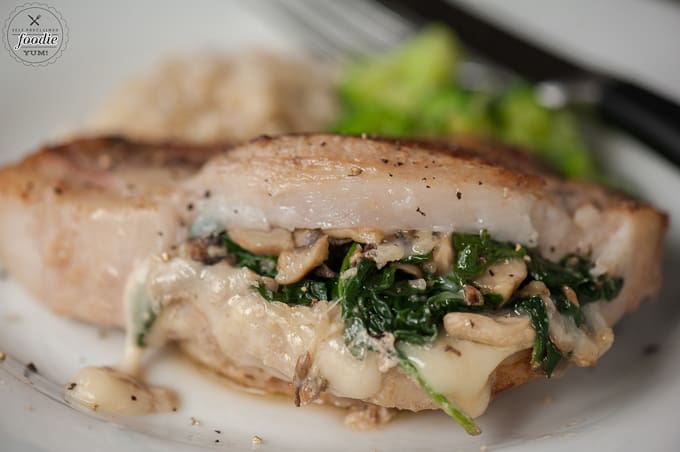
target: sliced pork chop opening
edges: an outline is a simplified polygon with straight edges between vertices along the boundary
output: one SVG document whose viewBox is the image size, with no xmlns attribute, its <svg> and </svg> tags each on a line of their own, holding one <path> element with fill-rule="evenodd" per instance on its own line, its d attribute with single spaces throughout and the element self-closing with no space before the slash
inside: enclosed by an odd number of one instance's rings
<svg viewBox="0 0 680 452">
<path fill-rule="evenodd" d="M 448 400 L 443 408 L 471 429 L 471 418 L 484 413 L 494 386 L 494 375 L 499 365 L 530 349 L 531 372 L 550 376 L 563 360 L 590 367 L 612 345 L 613 333 L 599 312 L 599 304 L 611 301 L 619 294 L 623 281 L 620 277 L 591 273 L 594 266 L 588 255 L 569 254 L 556 262 L 546 259 L 536 250 L 519 244 L 494 240 L 485 230 L 477 234 L 449 233 L 417 230 L 388 232 L 372 229 L 273 229 L 266 231 L 234 228 L 188 240 L 175 251 L 147 263 L 131 298 L 129 334 L 138 348 L 176 340 L 194 357 L 231 376 L 235 367 L 259 369 L 272 378 L 293 383 L 296 403 L 308 403 L 321 397 L 350 398 L 389 407 L 416 410 L 442 407 L 441 400 Z"/>
<path fill-rule="evenodd" d="M 0 186 L 0 257 L 9 270 L 56 310 L 100 324 L 121 324 L 126 317 L 133 358 L 144 347 L 175 341 L 196 359 L 230 376 L 234 369 L 256 369 L 272 381 L 289 382 L 299 404 L 317 399 L 356 400 L 381 406 L 413 410 L 442 408 L 474 433 L 472 418 L 484 412 L 492 393 L 554 370 L 566 362 L 591 366 L 612 343 L 611 325 L 659 288 L 661 246 L 667 218 L 652 207 L 591 185 L 560 180 L 518 154 L 475 144 L 433 144 L 329 135 L 301 135 L 259 139 L 226 152 L 208 150 L 189 163 L 174 157 L 192 150 L 93 140 L 78 143 L 71 149 L 52 148 L 3 171 Z"/>
</svg>

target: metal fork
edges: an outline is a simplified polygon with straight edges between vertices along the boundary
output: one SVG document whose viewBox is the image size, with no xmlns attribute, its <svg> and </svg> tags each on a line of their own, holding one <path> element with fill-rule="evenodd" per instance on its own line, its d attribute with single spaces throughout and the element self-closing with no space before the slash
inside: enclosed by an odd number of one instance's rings
<svg viewBox="0 0 680 452">
<path fill-rule="evenodd" d="M 344 1 L 322 0 L 255 0 L 248 3 L 257 9 L 261 16 L 272 19 L 272 25 L 280 27 L 303 48 L 323 58 L 336 62 L 342 61 L 349 57 L 374 54 L 386 51 L 415 33 L 416 29 L 413 23 L 391 10 L 372 0 L 348 0 Z"/>
<path fill-rule="evenodd" d="M 378 54 L 388 51 L 417 32 L 419 23 L 414 17 L 407 16 L 382 4 L 377 0 L 254 0 L 248 3 L 257 9 L 259 14 L 269 20 L 273 26 L 279 27 L 302 47 L 315 55 L 339 64 L 349 58 Z M 515 75 L 472 52 L 466 48 L 466 57 L 459 68 L 458 81 L 463 87 L 472 90 L 494 90 L 509 84 L 518 79 Z"/>
</svg>

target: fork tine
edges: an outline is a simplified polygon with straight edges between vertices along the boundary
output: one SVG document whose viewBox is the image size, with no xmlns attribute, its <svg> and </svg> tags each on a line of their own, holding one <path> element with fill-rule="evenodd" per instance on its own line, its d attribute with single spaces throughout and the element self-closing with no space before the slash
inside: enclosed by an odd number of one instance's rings
<svg viewBox="0 0 680 452">
<path fill-rule="evenodd" d="M 350 2 L 316 1 L 308 1 L 308 12 L 314 12 L 320 21 L 324 21 L 341 42 L 345 43 L 347 48 L 355 53 L 364 54 L 382 51 L 393 46 L 403 38 L 405 27 L 401 24 L 395 22 L 393 18 L 384 14 L 384 8 L 370 1 L 360 0 L 354 0 Z"/>
<path fill-rule="evenodd" d="M 247 1 L 247 5 L 253 8 L 261 18 L 265 15 L 265 20 L 269 20 L 273 24 L 280 27 L 306 49 L 316 56 L 329 60 L 336 61 L 340 60 L 344 52 L 344 48 L 322 31 L 316 27 L 311 27 L 306 19 L 297 14 L 296 10 L 291 10 L 288 6 L 286 1 L 257 0 Z"/>
<path fill-rule="evenodd" d="M 307 27 L 316 29 L 318 33 L 323 35 L 330 40 L 341 49 L 341 53 L 348 53 L 352 54 L 363 53 L 367 47 L 370 48 L 374 45 L 371 38 L 362 35 L 358 39 L 352 34 L 357 33 L 352 24 L 342 19 L 342 17 L 334 14 L 329 13 L 328 5 L 326 1 L 297 1 L 293 0 L 280 2 L 301 20 L 305 22 Z"/>
<path fill-rule="evenodd" d="M 279 23 L 283 22 L 289 26 L 291 35 L 298 38 L 306 48 L 326 58 L 338 61 L 343 59 L 348 55 L 364 55 L 379 52 L 391 47 L 413 32 L 413 28 L 407 20 L 373 0 L 354 0 L 339 2 L 331 0 L 288 0 L 268 1 L 256 0 L 249 2 L 264 13 L 276 15 Z"/>
<path fill-rule="evenodd" d="M 393 46 L 414 33 L 413 23 L 385 6 L 373 0 L 355 0 L 352 4 L 352 8 L 343 8 L 344 3 L 338 2 L 330 2 L 335 9 L 339 8 L 343 9 L 343 13 L 351 16 L 353 20 L 360 24 L 363 30 L 371 33 L 379 39 L 383 41 L 388 46 Z"/>
</svg>

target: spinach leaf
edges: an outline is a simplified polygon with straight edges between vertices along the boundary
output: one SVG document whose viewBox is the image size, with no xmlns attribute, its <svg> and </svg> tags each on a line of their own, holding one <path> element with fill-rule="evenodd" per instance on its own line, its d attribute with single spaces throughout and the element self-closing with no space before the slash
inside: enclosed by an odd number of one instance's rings
<svg viewBox="0 0 680 452">
<path fill-rule="evenodd" d="M 419 264 L 424 263 L 431 259 L 432 257 L 432 252 L 431 252 L 424 254 L 420 254 L 414 253 L 403 259 L 399 261 L 400 263 L 415 264 Z"/>
<path fill-rule="evenodd" d="M 228 253 L 236 259 L 236 264 L 240 267 L 246 267 L 263 276 L 273 277 L 276 276 L 277 270 L 276 271 L 277 259 L 275 256 L 261 255 L 257 255 L 244 249 L 230 239 L 226 231 L 220 234 L 220 241 L 226 248 Z"/>
<path fill-rule="evenodd" d="M 559 262 L 552 262 L 540 256 L 537 251 L 531 249 L 530 254 L 531 259 L 527 266 L 531 279 L 544 282 L 553 295 L 562 294 L 563 287 L 567 286 L 574 290 L 581 305 L 600 300 L 610 301 L 617 296 L 623 286 L 623 279 L 609 276 L 605 274 L 594 276 L 590 273 L 595 264 L 587 257 L 574 254 L 565 255 Z"/>
<path fill-rule="evenodd" d="M 438 327 L 444 314 L 458 304 L 463 304 L 462 293 L 457 287 L 453 290 L 441 291 L 437 288 L 419 288 L 410 283 L 411 275 L 405 275 L 392 266 L 377 269 L 375 262 L 368 259 L 361 259 L 356 266 L 356 274 L 340 281 L 339 294 L 343 319 L 346 325 L 360 325 L 370 336 L 378 338 L 385 333 L 393 334 L 396 340 L 419 344 L 431 342 L 436 338 Z M 352 330 L 346 330 L 345 335 L 346 343 L 353 343 Z M 445 286 L 440 282 L 439 287 Z"/>
<path fill-rule="evenodd" d="M 470 282 L 484 272 L 492 265 L 505 259 L 509 259 L 518 257 L 521 258 L 526 255 L 526 250 L 522 247 L 517 247 L 508 242 L 501 242 L 491 239 L 487 230 L 483 230 L 478 234 L 463 234 L 461 233 L 453 235 L 453 245 L 456 256 L 453 267 L 453 273 L 458 279 L 460 285 Z"/>
<path fill-rule="evenodd" d="M 535 250 L 529 250 L 530 260 L 528 264 L 528 270 L 530 278 L 544 283 L 551 293 L 551 297 L 560 313 L 573 318 L 576 326 L 581 326 L 586 320 L 580 306 L 590 303 L 601 300 L 610 301 L 617 296 L 623 286 L 623 279 L 609 276 L 605 274 L 593 276 L 591 271 L 594 266 L 593 262 L 587 257 L 571 254 L 566 255 L 558 262 L 553 262 L 544 258 Z M 580 307 L 570 302 L 564 294 L 564 287 L 570 287 L 575 293 L 579 302 Z"/>
<path fill-rule="evenodd" d="M 277 301 L 285 303 L 289 305 L 302 305 L 309 306 L 316 302 L 321 300 L 325 301 L 329 300 L 330 283 L 326 281 L 307 279 L 297 283 L 280 286 L 278 290 L 274 292 L 261 283 L 255 286 L 260 295 L 268 301 Z"/>
<path fill-rule="evenodd" d="M 535 333 L 535 340 L 531 359 L 533 371 L 541 369 L 549 378 L 555 367 L 562 359 L 562 355 L 560 351 L 550 339 L 549 334 L 549 322 L 544 302 L 540 295 L 536 295 L 531 297 L 517 300 L 515 308 L 518 313 L 528 315 Z"/>
<path fill-rule="evenodd" d="M 430 342 L 436 338 L 438 326 L 444 313 L 454 304 L 463 304 L 462 291 L 455 281 L 442 277 L 433 278 L 430 282 L 434 288 L 434 295 L 426 288 L 417 288 L 410 285 L 406 277 L 399 275 L 396 267 L 388 266 L 378 269 L 375 263 L 368 259 L 362 259 L 357 262 L 354 274 L 348 277 L 343 276 L 350 268 L 352 258 L 361 246 L 355 242 L 349 249 L 343 261 L 336 291 L 342 307 L 342 317 L 345 324 L 344 338 L 347 347 L 355 357 L 362 358 L 368 350 L 374 350 L 375 339 L 388 332 L 395 336 L 395 349 L 385 351 L 395 356 L 401 369 L 412 379 L 450 416 L 457 420 L 469 434 L 476 435 L 482 432 L 474 421 L 453 402 L 435 390 L 423 376 L 416 365 L 398 348 L 398 344 L 403 341 L 418 344 Z"/>
</svg>

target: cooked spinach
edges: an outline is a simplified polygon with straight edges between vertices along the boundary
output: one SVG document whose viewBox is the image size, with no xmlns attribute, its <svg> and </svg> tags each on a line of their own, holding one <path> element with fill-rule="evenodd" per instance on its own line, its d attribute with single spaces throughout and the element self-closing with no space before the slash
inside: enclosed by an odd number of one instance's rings
<svg viewBox="0 0 680 452">
<path fill-rule="evenodd" d="M 385 333 L 393 334 L 396 340 L 417 344 L 429 343 L 436 338 L 443 316 L 450 311 L 486 311 L 496 308 L 500 303 L 500 296 L 492 293 L 484 293 L 484 303 L 479 306 L 469 306 L 464 302 L 463 287 L 495 263 L 504 259 L 524 256 L 525 250 L 508 243 L 493 241 L 484 230 L 479 234 L 454 234 L 453 241 L 456 258 L 450 273 L 446 275 L 425 275 L 425 287 L 413 284 L 413 276 L 400 271 L 397 267 L 388 265 L 380 269 L 370 259 L 360 259 L 355 267 L 355 275 L 339 280 L 337 294 L 342 306 L 342 315 L 346 325 L 361 325 L 371 337 L 379 337 Z M 350 267 L 349 261 L 360 245 L 355 243 L 348 251 L 340 271 L 341 275 Z M 425 262 L 431 255 L 418 255 L 418 259 L 411 257 L 399 262 Z M 345 337 L 348 344 L 354 341 L 353 329 L 347 328 Z"/>
<path fill-rule="evenodd" d="M 535 338 L 531 361 L 533 370 L 541 370 L 550 378 L 555 367 L 563 357 L 560 351 L 551 340 L 549 336 L 549 322 L 545 305 L 541 295 L 536 295 L 530 297 L 517 300 L 515 305 L 515 309 L 518 313 L 527 315 L 530 319 L 532 326 L 535 331 Z"/>
<path fill-rule="evenodd" d="M 360 259 L 354 268 L 354 275 L 345 276 L 353 256 L 359 251 L 361 245 L 354 243 L 348 251 L 342 265 L 336 291 L 342 307 L 342 315 L 345 325 L 344 337 L 347 347 L 355 357 L 362 358 L 368 350 L 374 350 L 374 340 L 389 332 L 395 336 L 395 346 L 393 350 L 384 350 L 396 358 L 400 368 L 411 378 L 449 415 L 458 421 L 469 434 L 475 435 L 481 432 L 473 420 L 456 405 L 442 394 L 434 390 L 413 362 L 398 348 L 398 344 L 404 342 L 419 344 L 431 342 L 436 338 L 443 315 L 456 308 L 465 309 L 462 290 L 456 279 L 439 276 L 428 276 L 425 288 L 411 284 L 412 276 L 399 271 L 395 266 L 388 266 L 378 269 L 374 261 L 367 259 Z"/>
<path fill-rule="evenodd" d="M 592 276 L 591 271 L 594 265 L 589 258 L 571 254 L 556 262 L 545 259 L 535 250 L 492 239 L 484 229 L 478 234 L 453 234 L 452 241 L 455 254 L 451 272 L 445 275 L 424 274 L 425 284 L 413 284 L 413 276 L 390 264 L 378 270 L 374 261 L 359 256 L 354 265 L 350 264 L 353 256 L 362 250 L 359 242 L 349 245 L 339 269 L 339 275 L 335 280 L 310 277 L 294 284 L 280 286 L 277 291 L 272 291 L 263 284 L 257 286 L 258 292 L 268 301 L 278 301 L 291 305 L 310 305 L 319 300 L 339 299 L 342 310 L 342 318 L 345 324 L 345 342 L 355 356 L 362 356 L 371 346 L 371 338 L 376 339 L 387 333 L 394 335 L 396 341 L 420 345 L 432 342 L 437 336 L 443 317 L 449 312 L 488 312 L 499 308 L 501 298 L 497 293 L 483 293 L 484 301 L 481 305 L 472 306 L 465 303 L 463 289 L 492 265 L 505 259 L 526 258 L 529 275 L 525 283 L 533 280 L 542 281 L 551 292 L 551 297 L 560 313 L 573 319 L 577 326 L 585 324 L 585 316 L 579 305 L 570 302 L 564 294 L 564 286 L 569 287 L 575 292 L 581 305 L 602 299 L 611 300 L 619 293 L 623 280 L 606 275 Z M 532 362 L 550 375 L 561 355 L 547 335 L 547 317 L 540 296 L 512 301 L 511 305 L 517 311 L 529 315 L 537 336 Z M 246 267 L 261 275 L 272 277 L 276 275 L 276 257 L 256 255 L 235 244 L 224 231 L 220 236 L 221 242 L 239 266 Z M 419 265 L 432 259 L 432 253 L 412 255 L 398 262 Z M 353 273 L 347 277 L 345 272 L 351 268 Z"/>
<path fill-rule="evenodd" d="M 394 266 L 388 266 L 378 269 L 374 261 L 362 258 L 357 264 L 355 274 L 347 278 L 340 278 L 338 285 L 338 293 L 345 325 L 358 325 L 373 337 L 379 337 L 386 333 L 394 334 L 396 340 L 417 344 L 429 343 L 435 339 L 443 317 L 447 312 L 473 308 L 465 305 L 462 289 L 454 279 L 440 276 L 427 276 L 424 288 L 412 283 L 413 276 L 400 271 Z M 354 343 L 356 328 L 345 328 L 345 342 L 349 344 Z"/>
<path fill-rule="evenodd" d="M 544 282 L 553 295 L 562 294 L 563 287 L 567 286 L 574 290 L 581 305 L 600 300 L 605 300 L 609 301 L 616 297 L 622 288 L 623 282 L 622 278 L 611 277 L 605 274 L 594 276 L 590 273 L 595 264 L 589 258 L 575 254 L 569 254 L 565 256 L 558 262 L 552 262 L 540 256 L 537 251 L 531 249 L 530 254 L 531 259 L 527 266 L 531 279 Z"/>
<path fill-rule="evenodd" d="M 308 306 L 321 300 L 325 301 L 329 300 L 330 288 L 330 283 L 326 281 L 307 279 L 297 283 L 280 286 L 278 290 L 274 292 L 261 283 L 255 286 L 260 295 L 268 301 L 277 301 L 285 303 L 289 305 L 303 305 Z"/>
<path fill-rule="evenodd" d="M 453 273 L 461 285 L 469 282 L 480 275 L 492 265 L 505 259 L 520 258 L 526 255 L 526 249 L 523 247 L 518 247 L 508 242 L 500 242 L 492 239 L 487 230 L 483 230 L 478 234 L 463 234 L 461 233 L 453 235 L 453 245 L 456 256 L 453 268 Z"/>
<path fill-rule="evenodd" d="M 244 249 L 230 239 L 226 232 L 222 232 L 219 237 L 221 244 L 226 248 L 228 253 L 236 260 L 236 264 L 240 267 L 246 267 L 263 276 L 274 277 L 276 273 L 277 258 L 275 256 L 263 255 L 258 255 Z"/>
<path fill-rule="evenodd" d="M 138 347 L 145 347 L 147 344 L 147 337 L 157 318 L 157 314 L 152 305 L 151 299 L 143 286 L 139 286 L 135 292 L 130 311 L 131 321 L 131 329 L 129 333 Z"/>
<path fill-rule="evenodd" d="M 620 292 L 623 280 L 605 275 L 594 276 L 590 273 L 594 265 L 589 258 L 571 254 L 556 263 L 541 257 L 536 250 L 492 239 L 486 230 L 476 234 L 453 234 L 454 259 L 450 272 L 444 275 L 433 275 L 426 272 L 420 281 L 391 263 L 379 269 L 373 260 L 363 257 L 360 243 L 353 243 L 331 251 L 334 259 L 331 267 L 339 272 L 336 278 L 321 278 L 311 275 L 296 284 L 282 285 L 274 292 L 261 282 L 255 289 L 267 300 L 282 302 L 291 305 L 310 305 L 320 300 L 338 300 L 341 306 L 346 346 L 355 357 L 362 358 L 369 351 L 380 350 L 395 357 L 400 368 L 471 434 L 478 434 L 479 430 L 472 420 L 443 395 L 435 391 L 423 377 L 417 367 L 398 347 L 405 343 L 420 345 L 430 343 L 436 339 L 444 316 L 450 312 L 489 312 L 499 309 L 501 297 L 496 293 L 483 292 L 483 302 L 479 305 L 466 304 L 463 289 L 496 263 L 507 259 L 522 258 L 527 262 L 528 275 L 524 285 L 533 280 L 542 281 L 551 292 L 551 297 L 560 314 L 572 317 L 578 327 L 586 321 L 580 306 L 598 300 L 611 300 Z M 551 376 L 563 355 L 549 337 L 549 321 L 543 298 L 537 295 L 512 300 L 506 307 L 528 316 L 536 335 L 531 358 L 532 368 Z M 220 241 L 239 266 L 249 268 L 260 275 L 272 277 L 276 275 L 276 257 L 256 255 L 242 248 L 223 233 Z M 432 259 L 432 253 L 411 255 L 393 264 L 403 263 L 421 265 Z M 387 350 L 378 343 L 385 334 L 394 335 L 394 348 Z M 565 295 L 565 286 L 574 291 L 580 303 L 572 303 Z"/>
</svg>

